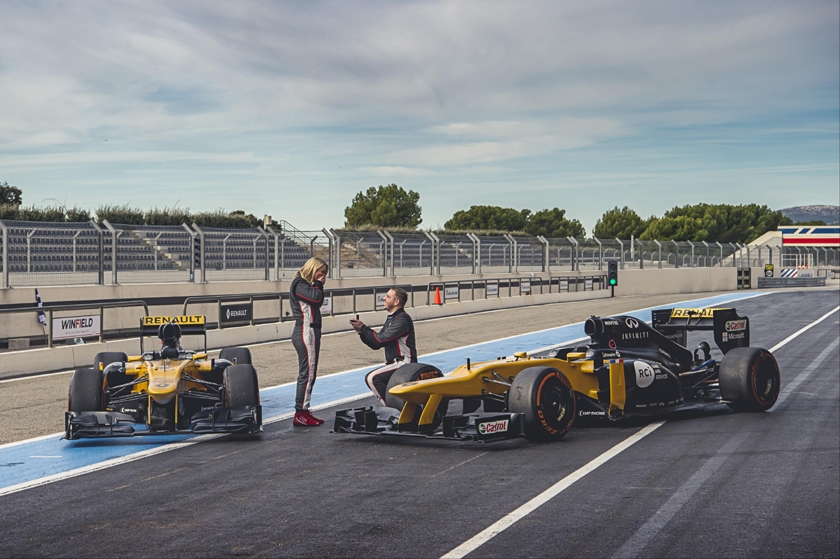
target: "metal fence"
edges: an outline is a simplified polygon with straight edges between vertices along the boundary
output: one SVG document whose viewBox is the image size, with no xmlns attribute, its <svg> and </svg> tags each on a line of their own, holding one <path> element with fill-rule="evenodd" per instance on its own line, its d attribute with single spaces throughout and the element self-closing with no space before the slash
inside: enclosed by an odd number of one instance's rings
<svg viewBox="0 0 840 559">
<path fill-rule="evenodd" d="M 300 231 L 284 221 L 276 227 L 245 229 L 204 228 L 191 223 L 178 226 L 146 226 L 89 222 L 63 223 L 0 221 L 2 251 L 0 287 L 93 284 L 275 280 L 291 277 L 310 256 L 318 256 L 330 263 L 331 278 L 354 277 L 551 272 L 603 271 L 608 260 L 617 260 L 621 269 L 701 267 L 761 267 L 768 263 L 780 267 L 837 267 L 840 263 L 840 249 L 824 247 L 748 246 L 735 243 L 723 243 L 529 237 L 508 235 L 438 234 L 431 232 L 348 231 L 342 230 Z"/>
</svg>

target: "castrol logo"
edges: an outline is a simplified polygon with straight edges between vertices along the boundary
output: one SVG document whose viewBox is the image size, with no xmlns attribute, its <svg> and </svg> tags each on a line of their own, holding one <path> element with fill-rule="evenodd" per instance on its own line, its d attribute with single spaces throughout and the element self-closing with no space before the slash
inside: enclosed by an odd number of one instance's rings
<svg viewBox="0 0 840 559">
<path fill-rule="evenodd" d="M 746 320 L 734 320 L 732 321 L 727 321 L 725 324 L 725 329 L 727 332 L 736 331 L 741 331 L 746 329 Z"/>
<path fill-rule="evenodd" d="M 502 432 L 506 432 L 508 429 L 508 425 L 509 421 L 506 419 L 503 420 L 481 423 L 478 426 L 478 430 L 480 434 L 489 434 Z"/>
</svg>

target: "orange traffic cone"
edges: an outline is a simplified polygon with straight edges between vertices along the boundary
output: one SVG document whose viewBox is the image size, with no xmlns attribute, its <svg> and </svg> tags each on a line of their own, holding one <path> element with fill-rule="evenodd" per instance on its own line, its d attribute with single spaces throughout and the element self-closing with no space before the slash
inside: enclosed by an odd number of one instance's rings
<svg viewBox="0 0 840 559">
<path fill-rule="evenodd" d="M 436 286 L 435 296 L 433 304 L 436 305 L 442 305 L 441 295 L 439 286 Z"/>
</svg>

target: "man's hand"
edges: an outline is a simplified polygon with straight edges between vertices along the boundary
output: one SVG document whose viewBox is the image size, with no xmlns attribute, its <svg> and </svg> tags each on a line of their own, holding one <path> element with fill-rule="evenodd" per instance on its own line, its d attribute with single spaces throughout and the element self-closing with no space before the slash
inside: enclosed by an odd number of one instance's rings
<svg viewBox="0 0 840 559">
<path fill-rule="evenodd" d="M 359 333 L 364 325 L 365 324 L 361 321 L 357 319 L 350 319 L 349 323 L 354 329 L 357 333 Z"/>
</svg>

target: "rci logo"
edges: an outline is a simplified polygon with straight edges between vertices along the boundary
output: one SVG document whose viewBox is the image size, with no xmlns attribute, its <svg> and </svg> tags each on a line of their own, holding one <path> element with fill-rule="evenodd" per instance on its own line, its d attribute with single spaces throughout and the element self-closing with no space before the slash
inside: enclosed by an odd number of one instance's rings
<svg viewBox="0 0 840 559">
<path fill-rule="evenodd" d="M 628 328 L 635 329 L 639 327 L 639 321 L 633 318 L 626 318 L 625 320 L 625 324 L 626 324 Z"/>
</svg>

